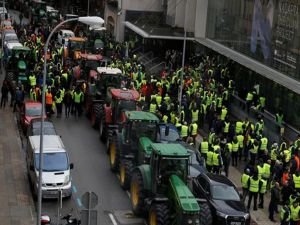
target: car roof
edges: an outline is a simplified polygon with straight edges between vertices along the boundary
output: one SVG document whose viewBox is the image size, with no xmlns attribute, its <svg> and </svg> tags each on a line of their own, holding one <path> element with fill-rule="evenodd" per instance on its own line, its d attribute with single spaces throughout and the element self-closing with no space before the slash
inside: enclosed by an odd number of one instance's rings
<svg viewBox="0 0 300 225">
<path fill-rule="evenodd" d="M 43 105 L 39 102 L 31 101 L 26 101 L 25 104 L 26 107 L 34 106 L 38 106 L 41 105 L 39 106 Z"/>
<path fill-rule="evenodd" d="M 207 177 L 209 182 L 213 185 L 226 185 L 233 186 L 235 187 L 234 183 L 227 178 L 226 176 L 217 174 L 209 173 L 205 173 L 207 174 L 202 174 L 199 176 L 203 175 L 201 176 L 205 176 Z"/>
<path fill-rule="evenodd" d="M 43 142 L 44 147 L 43 150 L 44 153 L 55 152 L 65 152 L 63 143 L 61 139 L 58 135 L 44 135 Z M 30 136 L 29 139 L 35 153 L 39 153 L 40 151 L 40 135 L 36 135 L 38 136 Z"/>
<path fill-rule="evenodd" d="M 39 119 L 35 119 L 31 122 L 33 129 L 40 129 L 41 124 L 41 120 Z M 54 128 L 54 124 L 52 122 L 48 121 L 44 121 L 44 128 Z"/>
</svg>

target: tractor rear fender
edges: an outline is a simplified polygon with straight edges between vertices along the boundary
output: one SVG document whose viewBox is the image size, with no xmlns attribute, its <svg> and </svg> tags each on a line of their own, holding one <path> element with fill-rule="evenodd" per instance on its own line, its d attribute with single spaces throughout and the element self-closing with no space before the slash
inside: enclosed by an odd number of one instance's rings
<svg viewBox="0 0 300 225">
<path fill-rule="evenodd" d="M 112 109 L 110 105 L 108 107 L 105 103 L 104 107 L 105 117 L 105 122 L 108 124 L 112 123 Z"/>
<path fill-rule="evenodd" d="M 104 100 L 100 100 L 94 99 L 92 101 L 93 104 L 98 103 L 104 103 Z"/>
<path fill-rule="evenodd" d="M 137 167 L 136 167 L 133 172 L 137 170 L 139 170 L 141 174 L 143 179 L 144 189 L 145 190 L 151 190 L 151 170 L 150 165 L 141 165 Z"/>
</svg>

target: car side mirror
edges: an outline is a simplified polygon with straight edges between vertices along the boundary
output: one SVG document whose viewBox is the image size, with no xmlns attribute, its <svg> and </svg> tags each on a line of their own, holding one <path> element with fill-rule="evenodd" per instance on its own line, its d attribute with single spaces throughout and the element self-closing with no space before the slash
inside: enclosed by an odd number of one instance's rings
<svg viewBox="0 0 300 225">
<path fill-rule="evenodd" d="M 74 169 L 74 164 L 72 163 L 70 163 L 70 169 Z"/>
<path fill-rule="evenodd" d="M 30 165 L 29 169 L 32 171 L 34 171 L 34 166 L 32 165 Z"/>
<path fill-rule="evenodd" d="M 243 199 L 243 194 L 241 193 L 239 193 L 240 198 Z"/>
</svg>

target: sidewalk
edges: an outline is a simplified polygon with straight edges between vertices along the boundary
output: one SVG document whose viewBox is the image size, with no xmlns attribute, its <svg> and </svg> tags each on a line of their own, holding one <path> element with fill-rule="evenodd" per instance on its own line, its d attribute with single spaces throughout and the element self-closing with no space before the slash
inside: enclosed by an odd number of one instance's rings
<svg viewBox="0 0 300 225">
<path fill-rule="evenodd" d="M 25 155 L 22 149 L 16 124 L 12 110 L 8 105 L 5 109 L 0 109 L 0 184 L 0 200 L 1 204 L 0 215 L 0 224 L 11 225 L 32 225 L 36 223 L 36 217 L 34 205 L 32 198 L 27 176 L 25 162 Z"/>
<path fill-rule="evenodd" d="M 280 224 L 279 214 L 275 214 L 274 218 L 277 222 L 275 223 L 269 220 L 268 205 L 269 207 L 270 197 L 270 192 L 269 192 L 265 194 L 264 199 L 264 209 L 257 208 L 259 209 L 257 211 L 253 211 L 253 199 L 252 201 L 250 210 L 250 214 L 252 219 L 252 225 L 276 225 Z M 237 187 L 240 193 L 242 193 L 241 180 L 242 173 L 243 171 L 244 163 L 242 160 L 241 163 L 238 163 L 239 167 L 234 167 L 230 166 L 229 169 L 229 178 Z M 202 140 L 202 138 L 200 134 L 196 139 L 196 147 L 198 150 L 199 144 Z M 246 205 L 248 202 L 248 198 L 246 198 L 245 203 Z M 278 210 L 280 211 L 280 206 L 278 206 Z M 259 201 L 259 199 L 258 198 L 257 201 L 257 205 Z"/>
</svg>

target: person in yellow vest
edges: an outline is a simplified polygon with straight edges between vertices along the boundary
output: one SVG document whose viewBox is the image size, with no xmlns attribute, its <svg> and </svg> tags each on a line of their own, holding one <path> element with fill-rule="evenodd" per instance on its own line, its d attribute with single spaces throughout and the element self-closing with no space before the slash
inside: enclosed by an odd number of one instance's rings
<svg viewBox="0 0 300 225">
<path fill-rule="evenodd" d="M 168 119 L 169 120 L 167 115 L 165 115 L 167 114 L 163 115 L 162 120 L 164 123 L 168 123 Z"/>
<path fill-rule="evenodd" d="M 193 140 L 194 145 L 196 142 L 196 138 L 198 134 L 198 126 L 196 121 L 192 123 L 189 128 L 189 132 L 190 136 L 194 139 Z"/>
<path fill-rule="evenodd" d="M 30 76 L 29 74 L 28 80 L 29 78 L 29 83 L 30 87 L 33 87 L 33 89 L 36 85 L 36 77 L 32 72 Z"/>
<path fill-rule="evenodd" d="M 75 117 L 78 117 L 76 116 L 80 117 L 82 112 L 81 107 L 81 105 L 83 101 L 83 92 L 78 88 L 77 88 L 74 93 L 73 96 L 74 103 L 75 107 Z"/>
<path fill-rule="evenodd" d="M 279 225 L 290 225 L 291 215 L 290 206 L 289 208 L 288 202 L 285 202 L 282 207 L 280 211 L 280 222 L 281 224 Z"/>
<path fill-rule="evenodd" d="M 150 112 L 155 114 L 157 110 L 157 106 L 156 101 L 155 99 L 152 99 L 150 104 L 149 111 Z"/>
<path fill-rule="evenodd" d="M 159 107 L 160 106 L 162 101 L 162 97 L 160 93 L 157 94 L 155 100 L 156 98 L 156 103 Z"/>
<path fill-rule="evenodd" d="M 250 140 L 248 144 L 248 150 L 250 154 L 250 164 L 253 165 L 254 165 L 256 160 L 259 147 L 259 141 L 256 139 L 250 139 Z"/>
<path fill-rule="evenodd" d="M 206 137 L 203 137 L 203 141 L 201 142 L 199 146 L 199 150 L 201 154 L 202 157 L 206 160 L 207 160 L 207 155 L 209 148 L 209 144 Z"/>
<path fill-rule="evenodd" d="M 57 111 L 57 118 L 61 118 L 62 110 L 62 106 L 63 96 L 60 90 L 61 89 L 59 89 L 54 97 L 56 107 Z"/>
<path fill-rule="evenodd" d="M 294 189 L 298 192 L 300 192 L 300 172 L 298 171 L 297 170 L 295 174 L 293 174 L 292 179 L 293 177 Z"/>
<path fill-rule="evenodd" d="M 236 121 L 235 129 L 235 133 L 238 134 L 243 130 L 243 122 L 241 121 Z"/>
<path fill-rule="evenodd" d="M 254 170 L 254 172 L 253 176 L 249 178 L 248 183 L 248 185 L 249 195 L 247 207 L 249 211 L 250 210 L 251 202 L 252 202 L 252 198 L 254 199 L 254 203 L 253 210 L 256 211 L 257 209 L 257 200 L 259 189 L 259 180 L 257 171 Z"/>
<path fill-rule="evenodd" d="M 241 177 L 241 181 L 243 193 L 243 197 L 242 200 L 245 201 L 245 199 L 248 193 L 249 189 L 248 190 L 249 186 L 248 188 L 248 182 L 250 178 L 250 170 L 249 168 L 245 168 L 244 171 L 244 172 Z"/>
<path fill-rule="evenodd" d="M 239 147 L 239 143 L 236 136 L 234 136 L 233 140 L 231 144 L 232 144 L 232 166 L 237 166 L 238 156 Z"/>
<path fill-rule="evenodd" d="M 223 166 L 223 162 L 220 149 L 218 149 L 214 151 L 213 156 L 213 173 L 218 174 L 222 173 L 221 172 L 222 166 Z"/>
<path fill-rule="evenodd" d="M 259 201 L 258 208 L 262 208 L 263 210 L 264 206 L 264 194 L 266 193 L 267 187 L 267 181 L 263 176 L 260 180 L 259 187 Z"/>
<path fill-rule="evenodd" d="M 229 175 L 229 167 L 231 162 L 232 144 L 230 142 L 226 144 L 225 145 L 224 149 L 222 153 L 223 164 L 225 175 L 227 178 Z M 222 141 L 222 144 L 226 143 L 228 141 L 224 138 Z"/>
<path fill-rule="evenodd" d="M 228 138 L 229 130 L 230 126 L 230 122 L 228 118 L 226 117 L 224 122 L 223 125 L 223 136 L 226 138 Z"/>
<path fill-rule="evenodd" d="M 291 213 L 290 224 L 293 225 L 298 225 L 298 223 L 300 220 L 300 208 L 299 203 L 300 202 L 296 201 L 290 206 L 290 215 Z"/>
<path fill-rule="evenodd" d="M 194 123 L 195 121 L 198 125 L 199 115 L 199 110 L 194 106 L 192 110 L 191 111 L 192 122 Z"/>
<path fill-rule="evenodd" d="M 239 155 L 239 160 L 241 160 L 244 150 L 244 136 L 241 131 L 238 135 L 237 133 L 237 138 L 239 145 L 239 151 L 238 149 Z"/>
<path fill-rule="evenodd" d="M 263 160 L 261 159 L 259 159 L 257 167 L 256 167 L 258 175 L 258 178 L 261 179 L 264 174 Z"/>
<path fill-rule="evenodd" d="M 37 101 L 37 97 L 36 94 L 35 89 L 36 88 L 32 87 L 30 89 L 30 93 L 29 97 L 30 95 L 30 100 L 33 101 Z"/>
<path fill-rule="evenodd" d="M 268 144 L 268 138 L 264 136 L 260 138 L 260 145 L 258 153 L 258 158 L 262 157 L 263 156 L 265 151 L 267 150 Z"/>
<path fill-rule="evenodd" d="M 180 134 L 183 141 L 186 142 L 186 140 L 188 136 L 188 127 L 187 122 L 184 122 L 182 126 L 181 125 L 181 130 Z"/>
<path fill-rule="evenodd" d="M 227 116 L 228 111 L 226 107 L 224 106 L 222 106 L 220 117 L 221 120 L 224 121 L 225 121 L 226 116 Z"/>
<path fill-rule="evenodd" d="M 207 153 L 206 168 L 208 172 L 212 172 L 213 166 L 213 159 L 214 151 L 213 151 L 209 149 L 209 151 Z"/>
<path fill-rule="evenodd" d="M 270 184 L 271 172 L 271 160 L 266 160 L 268 161 L 264 163 L 263 166 L 264 173 L 263 176 L 267 182 L 267 190 L 271 189 L 270 188 Z"/>
</svg>

